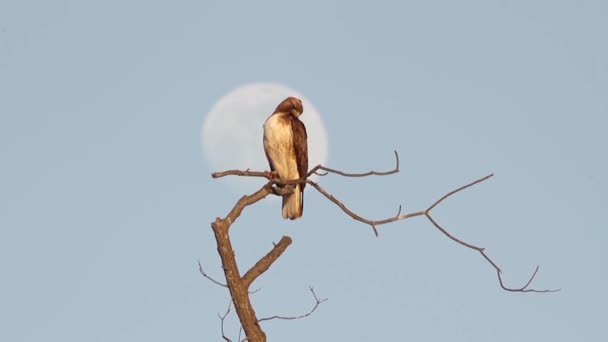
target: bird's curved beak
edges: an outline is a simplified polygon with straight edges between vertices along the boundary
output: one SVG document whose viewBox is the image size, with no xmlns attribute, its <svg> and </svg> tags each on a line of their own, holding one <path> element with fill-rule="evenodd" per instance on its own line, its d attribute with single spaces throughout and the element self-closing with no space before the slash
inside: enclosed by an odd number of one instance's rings
<svg viewBox="0 0 608 342">
<path fill-rule="evenodd" d="M 292 115 L 296 116 L 297 118 L 301 113 L 299 111 L 294 108 L 294 109 L 291 110 Z"/>
</svg>

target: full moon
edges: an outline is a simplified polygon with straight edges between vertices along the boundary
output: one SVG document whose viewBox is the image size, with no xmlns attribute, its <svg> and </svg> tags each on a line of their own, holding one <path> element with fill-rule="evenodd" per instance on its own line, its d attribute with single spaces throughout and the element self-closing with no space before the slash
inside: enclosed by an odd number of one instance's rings
<svg viewBox="0 0 608 342">
<path fill-rule="evenodd" d="M 309 167 L 326 163 L 328 154 L 328 146 L 326 130 L 319 113 L 310 100 L 298 92 L 286 86 L 273 83 L 252 83 L 237 88 L 221 97 L 212 107 L 208 113 L 203 123 L 201 133 L 201 141 L 203 152 L 213 171 L 220 171 L 232 169 L 259 171 L 266 171 L 270 169 L 263 148 L 263 123 L 281 101 L 290 96 L 296 97 L 302 100 L 304 110 L 300 118 L 306 127 L 308 137 Z M 261 181 L 246 177 L 230 177 L 229 182 L 221 182 L 229 185 L 234 191 L 251 191 L 259 188 Z"/>
</svg>

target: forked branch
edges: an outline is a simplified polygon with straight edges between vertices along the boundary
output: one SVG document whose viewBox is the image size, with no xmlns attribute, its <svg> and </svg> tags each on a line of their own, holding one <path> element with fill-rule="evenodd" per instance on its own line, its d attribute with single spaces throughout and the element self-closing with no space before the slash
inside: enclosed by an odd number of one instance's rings
<svg viewBox="0 0 608 342">
<path fill-rule="evenodd" d="M 521 287 L 505 287 L 500 267 L 485 253 L 485 249 L 464 241 L 454 236 L 441 226 L 431 215 L 431 211 L 448 198 L 466 189 L 491 178 L 493 174 L 483 177 L 449 192 L 444 195 L 424 210 L 405 214 L 401 214 L 401 206 L 395 216 L 379 220 L 370 220 L 352 211 L 336 198 L 317 183 L 309 179 L 312 175 L 326 176 L 331 173 L 346 177 L 365 177 L 374 175 L 381 176 L 391 175 L 399 172 L 399 154 L 395 151 L 395 167 L 387 171 L 371 171 L 363 173 L 349 173 L 319 165 L 314 167 L 301 179 L 284 181 L 275 177 L 270 172 L 231 170 L 213 173 L 211 177 L 216 178 L 232 175 L 251 177 L 259 177 L 268 179 L 267 183 L 254 193 L 241 198 L 224 218 L 217 218 L 211 225 L 214 232 L 226 279 L 225 285 L 206 274 L 199 262 L 199 270 L 202 275 L 219 286 L 228 288 L 243 330 L 246 336 L 245 340 L 252 342 L 266 341 L 266 337 L 258 322 L 276 319 L 292 320 L 307 317 L 315 311 L 326 299 L 319 299 L 312 288 L 309 288 L 315 300 L 313 308 L 307 313 L 297 316 L 273 316 L 261 319 L 257 319 L 249 298 L 249 288 L 253 282 L 271 266 L 282 254 L 291 243 L 291 238 L 284 236 L 277 245 L 257 262 L 241 277 L 229 236 L 229 230 L 231 226 L 238 218 L 246 207 L 259 201 L 272 194 L 280 196 L 292 192 L 295 184 L 304 183 L 309 184 L 353 219 L 366 224 L 370 226 L 377 237 L 378 235 L 378 226 L 419 216 L 425 216 L 432 224 L 436 228 L 448 238 L 465 247 L 479 252 L 482 256 L 495 270 L 498 278 L 499 285 L 503 290 L 513 292 L 554 292 L 560 290 L 537 290 L 530 287 L 539 269 L 537 265 L 529 280 Z M 221 321 L 222 336 L 225 341 L 231 341 L 225 335 L 223 329 L 223 323 L 230 310 L 230 305 L 225 314 L 219 316 Z"/>
<path fill-rule="evenodd" d="M 220 326 L 222 337 L 226 342 L 232 342 L 232 340 L 225 335 L 224 328 L 224 322 L 231 310 L 232 302 L 229 302 L 228 308 L 224 314 L 219 314 L 218 312 L 218 317 L 220 320 Z"/>
<path fill-rule="evenodd" d="M 431 215 L 432 210 L 448 198 L 462 191 L 491 178 L 493 174 L 488 175 L 471 182 L 447 193 L 440 198 L 424 210 L 409 213 L 405 214 L 401 214 L 401 205 L 396 215 L 388 218 L 377 220 L 370 220 L 354 212 L 316 182 L 307 178 L 314 174 L 324 176 L 331 173 L 346 177 L 364 177 L 374 175 L 382 176 L 391 175 L 399 172 L 399 154 L 394 150 L 396 166 L 392 169 L 387 171 L 371 171 L 363 173 L 349 173 L 326 167 L 320 164 L 311 169 L 304 178 L 296 180 L 284 181 L 272 177 L 269 172 L 230 170 L 212 173 L 212 177 L 217 178 L 231 175 L 253 177 L 263 177 L 269 180 L 265 187 L 271 187 L 276 190 L 271 192 L 277 196 L 277 188 L 272 186 L 275 184 L 288 185 L 301 183 L 305 182 L 313 187 L 326 198 L 339 207 L 342 211 L 355 220 L 369 225 L 372 229 L 375 235 L 378 236 L 378 226 L 419 216 L 425 216 L 433 225 L 437 229 L 450 239 L 463 246 L 479 252 L 483 257 L 496 271 L 500 287 L 505 291 L 516 292 L 535 292 L 539 293 L 559 291 L 561 289 L 549 290 L 550 289 L 540 290 L 529 288 L 539 269 L 538 265 L 523 287 L 506 287 L 502 278 L 502 272 L 499 266 L 485 253 L 485 249 L 469 243 L 455 237 L 440 225 L 437 222 Z M 317 172 L 325 171 L 321 174 Z"/>
<path fill-rule="evenodd" d="M 280 189 L 273 186 L 274 181 L 270 180 L 255 193 L 241 197 L 227 215 L 223 218 L 217 218 L 210 224 L 214 233 L 226 280 L 225 285 L 206 274 L 199 262 L 199 272 L 205 277 L 219 286 L 227 287 L 230 293 L 234 307 L 246 336 L 246 340 L 252 342 L 261 342 L 266 341 L 266 336 L 259 323 L 249 297 L 249 288 L 254 280 L 267 270 L 282 254 L 291 243 L 291 238 L 285 236 L 275 245 L 273 249 L 252 266 L 242 277 L 236 261 L 234 250 L 231 243 L 229 232 L 231 226 L 238 218 L 246 207 L 259 201 L 271 194 L 280 195 L 287 191 L 293 191 L 293 186 L 286 186 Z M 230 307 L 225 315 L 220 317 L 223 330 L 223 321 L 230 311 Z M 224 340 L 228 338 L 222 332 Z"/>
</svg>

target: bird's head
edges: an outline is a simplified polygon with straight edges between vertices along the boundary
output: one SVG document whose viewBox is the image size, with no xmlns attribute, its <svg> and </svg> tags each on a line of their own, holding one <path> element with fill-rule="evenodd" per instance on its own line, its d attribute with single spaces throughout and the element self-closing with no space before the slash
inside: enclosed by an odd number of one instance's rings
<svg viewBox="0 0 608 342">
<path fill-rule="evenodd" d="M 295 116 L 295 117 L 299 117 L 303 112 L 303 107 L 302 102 L 300 99 L 293 97 L 288 97 L 279 104 L 275 110 L 275 113 L 281 112 L 284 113 L 289 113 Z"/>
</svg>

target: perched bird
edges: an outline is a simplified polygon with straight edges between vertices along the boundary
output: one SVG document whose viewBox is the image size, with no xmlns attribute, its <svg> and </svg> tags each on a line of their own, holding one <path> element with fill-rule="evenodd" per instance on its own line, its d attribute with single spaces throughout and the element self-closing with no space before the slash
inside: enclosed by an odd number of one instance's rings
<svg viewBox="0 0 608 342">
<path fill-rule="evenodd" d="M 272 114 L 268 117 L 263 126 L 264 130 L 263 140 L 264 150 L 272 172 L 276 174 L 281 180 L 293 180 L 303 178 L 308 171 L 308 157 L 307 134 L 304 124 L 298 118 L 303 112 L 303 106 L 301 100 L 294 97 L 288 97 L 280 103 Z M 306 183 L 295 185 L 293 192 L 282 197 L 282 218 L 294 220 L 303 215 L 303 193 Z"/>
</svg>

